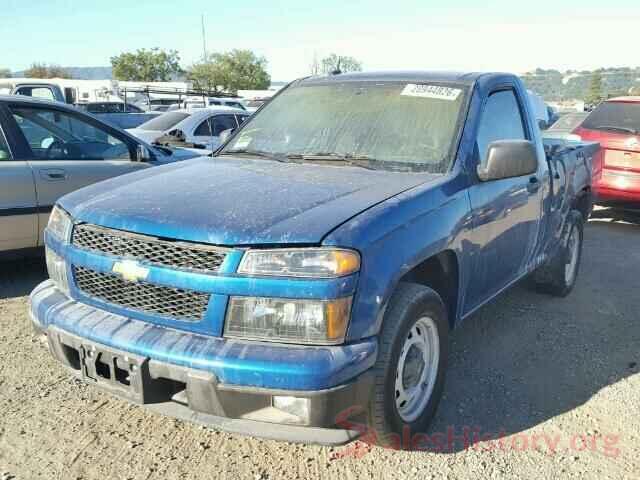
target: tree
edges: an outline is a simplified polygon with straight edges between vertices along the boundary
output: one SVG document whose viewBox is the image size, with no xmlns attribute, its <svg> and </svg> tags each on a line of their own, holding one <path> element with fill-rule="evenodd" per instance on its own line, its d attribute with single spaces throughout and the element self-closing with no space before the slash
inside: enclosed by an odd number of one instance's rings
<svg viewBox="0 0 640 480">
<path fill-rule="evenodd" d="M 222 71 L 216 60 L 215 54 L 210 54 L 204 61 L 194 64 L 187 69 L 187 79 L 192 82 L 194 88 L 209 91 L 217 91 L 225 81 L 223 77 Z"/>
<path fill-rule="evenodd" d="M 602 76 L 601 71 L 597 70 L 592 73 L 588 92 L 585 101 L 588 104 L 595 105 L 601 102 L 604 97 Z"/>
<path fill-rule="evenodd" d="M 7 68 L 0 68 L 0 78 L 10 78 L 12 75 L 11 70 Z"/>
<path fill-rule="evenodd" d="M 267 61 L 264 57 L 258 56 L 249 50 L 235 50 L 229 52 L 210 54 L 205 61 L 193 64 L 188 70 L 187 76 L 195 88 L 215 91 L 219 89 L 229 92 L 237 92 L 237 90 L 262 89 L 267 89 L 271 81 L 270 77 L 266 70 Z"/>
<path fill-rule="evenodd" d="M 25 78 L 42 78 L 40 79 L 59 78 L 69 79 L 73 77 L 69 72 L 62 67 L 58 65 L 34 62 L 24 73 Z"/>
<path fill-rule="evenodd" d="M 320 73 L 324 74 L 328 74 L 338 70 L 344 73 L 362 71 L 362 63 L 357 60 L 353 57 L 347 56 L 339 56 L 334 53 L 322 59 L 320 63 Z"/>
<path fill-rule="evenodd" d="M 141 81 L 153 82 L 154 81 L 167 81 L 176 75 L 183 72 L 179 64 L 180 58 L 178 52 L 174 50 L 166 51 L 155 48 L 150 49 L 138 49 L 135 53 L 125 52 L 110 58 L 113 69 L 113 77 L 118 80 Z"/>
</svg>

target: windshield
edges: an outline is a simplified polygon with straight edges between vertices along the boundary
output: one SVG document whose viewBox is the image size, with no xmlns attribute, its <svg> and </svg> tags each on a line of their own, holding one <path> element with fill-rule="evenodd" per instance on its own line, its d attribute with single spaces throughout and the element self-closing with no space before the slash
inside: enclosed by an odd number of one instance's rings
<svg viewBox="0 0 640 480">
<path fill-rule="evenodd" d="M 595 130 L 616 131 L 623 133 L 640 133 L 640 102 L 611 102 L 602 102 L 587 118 L 582 126 L 587 129 Z"/>
<path fill-rule="evenodd" d="M 175 125 L 189 116 L 189 113 L 176 111 L 174 112 L 169 112 L 162 114 L 157 117 L 150 120 L 140 125 L 138 129 L 144 130 L 155 131 L 164 131 L 169 129 Z"/>
<path fill-rule="evenodd" d="M 465 91 L 457 86 L 396 83 L 353 82 L 343 83 L 332 82 L 328 84 L 298 86 L 288 89 L 266 105 L 220 153 L 256 152 L 273 157 L 318 160 L 318 157 L 367 161 L 370 168 L 441 173 L 447 172 L 452 160 L 452 152 L 461 120 L 465 95 Z"/>
</svg>

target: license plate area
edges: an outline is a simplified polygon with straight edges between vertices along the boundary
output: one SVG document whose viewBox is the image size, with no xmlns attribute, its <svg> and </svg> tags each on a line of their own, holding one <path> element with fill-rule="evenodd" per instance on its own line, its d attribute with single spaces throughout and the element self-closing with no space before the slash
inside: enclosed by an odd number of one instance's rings
<svg viewBox="0 0 640 480">
<path fill-rule="evenodd" d="M 83 343 L 80 347 L 80 362 L 82 377 L 88 383 L 94 383 L 101 387 L 106 388 L 121 396 L 137 403 L 144 403 L 143 375 L 146 358 L 132 355 L 119 353 L 94 344 Z"/>
<path fill-rule="evenodd" d="M 103 345 L 97 344 L 56 329 L 51 329 L 47 337 L 52 354 L 78 377 L 87 383 L 94 385 L 113 394 L 139 404 L 150 403 L 158 400 L 157 395 L 158 390 L 148 371 L 148 358 L 120 351 Z"/>
<path fill-rule="evenodd" d="M 640 169 L 640 153 L 628 151 L 607 149 L 605 152 L 605 164 L 606 166 L 624 169 Z"/>
</svg>

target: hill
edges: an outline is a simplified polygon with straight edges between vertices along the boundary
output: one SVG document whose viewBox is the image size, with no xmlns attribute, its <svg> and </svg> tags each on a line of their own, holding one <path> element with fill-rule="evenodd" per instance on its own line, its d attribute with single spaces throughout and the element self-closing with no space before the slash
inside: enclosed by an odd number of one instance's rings
<svg viewBox="0 0 640 480">
<path fill-rule="evenodd" d="M 89 80 L 93 80 L 112 79 L 112 67 L 62 67 L 69 72 L 74 79 Z M 12 72 L 12 76 L 18 78 L 24 76 L 24 71 L 20 71 L 16 72 Z"/>
<path fill-rule="evenodd" d="M 537 69 L 533 71 L 520 75 L 527 87 L 540 95 L 547 101 L 554 101 L 574 99 L 584 100 L 587 96 L 592 76 L 595 71 L 578 71 L 570 70 L 563 72 L 552 70 Z M 640 89 L 640 68 L 620 67 L 622 68 L 605 68 L 597 70 L 602 75 L 603 95 L 609 97 L 629 94 L 632 89 Z"/>
</svg>

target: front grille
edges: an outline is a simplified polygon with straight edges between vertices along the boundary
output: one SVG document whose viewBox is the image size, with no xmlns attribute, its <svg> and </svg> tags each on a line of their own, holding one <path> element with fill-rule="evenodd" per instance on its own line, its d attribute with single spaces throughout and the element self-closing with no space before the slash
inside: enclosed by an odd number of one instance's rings
<svg viewBox="0 0 640 480">
<path fill-rule="evenodd" d="M 209 272 L 214 272 L 218 271 L 226 256 L 226 250 L 222 248 L 183 242 L 162 240 L 152 237 L 86 224 L 79 224 L 74 227 L 72 238 L 73 245 L 82 249 L 98 253 L 133 259 L 151 264 L 179 269 L 194 270 Z"/>
<path fill-rule="evenodd" d="M 117 276 L 98 272 L 74 265 L 73 272 L 76 286 L 84 295 L 118 306 L 137 311 L 181 320 L 198 321 L 203 318 L 209 301 L 209 294 L 205 294 L 188 290 L 156 285 L 144 282 L 128 282 Z"/>
</svg>

